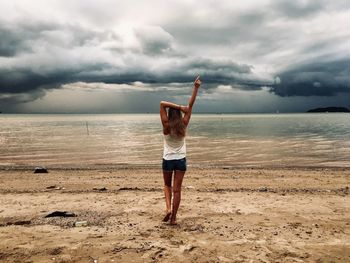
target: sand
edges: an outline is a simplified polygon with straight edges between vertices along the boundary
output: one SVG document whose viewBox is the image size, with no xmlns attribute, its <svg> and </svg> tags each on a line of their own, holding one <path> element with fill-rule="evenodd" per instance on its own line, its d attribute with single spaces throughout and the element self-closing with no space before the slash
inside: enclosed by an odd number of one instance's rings
<svg viewBox="0 0 350 263">
<path fill-rule="evenodd" d="M 156 169 L 124 167 L 116 169 L 68 170 L 51 170 L 46 174 L 35 174 L 30 170 L 0 170 L 0 262 L 319 262 L 350 262 L 350 201 L 349 197 L 350 169 L 334 168 L 213 168 L 204 169 L 190 168 L 185 176 L 182 195 L 182 200 L 178 214 L 178 226 L 173 227 L 161 221 L 165 208 L 161 170 Z M 78 216 L 63 218 L 58 217 L 44 218 L 47 214 L 56 210 L 72 212 Z M 87 221 L 88 225 L 84 227 L 74 227 L 76 221 Z M 108 188 L 101 191 L 97 189 L 102 187 Z"/>
</svg>

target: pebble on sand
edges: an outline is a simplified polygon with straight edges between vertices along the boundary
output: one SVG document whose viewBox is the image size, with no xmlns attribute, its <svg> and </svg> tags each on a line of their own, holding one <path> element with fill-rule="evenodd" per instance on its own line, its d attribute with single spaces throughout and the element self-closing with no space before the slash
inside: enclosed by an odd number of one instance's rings
<svg viewBox="0 0 350 263">
<path fill-rule="evenodd" d="M 76 215 L 74 213 L 65 211 L 55 211 L 45 216 L 45 218 L 52 217 L 76 217 Z"/>
<path fill-rule="evenodd" d="M 105 191 L 109 190 L 105 187 L 100 188 L 94 187 L 93 190 L 96 191 L 102 191 L 100 192 Z"/>
<path fill-rule="evenodd" d="M 268 188 L 266 187 L 260 187 L 259 190 L 259 192 L 267 192 L 268 190 Z"/>
<path fill-rule="evenodd" d="M 84 227 L 88 225 L 88 222 L 86 221 L 78 221 L 76 222 L 75 223 L 75 227 Z"/>
<path fill-rule="evenodd" d="M 46 168 L 42 167 L 35 167 L 34 172 L 35 173 L 48 173 L 48 170 Z"/>
</svg>

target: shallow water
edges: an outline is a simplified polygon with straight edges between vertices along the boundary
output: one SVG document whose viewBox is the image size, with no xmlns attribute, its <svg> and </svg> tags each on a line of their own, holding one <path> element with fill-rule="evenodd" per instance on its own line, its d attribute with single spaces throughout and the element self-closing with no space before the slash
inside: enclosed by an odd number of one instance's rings
<svg viewBox="0 0 350 263">
<path fill-rule="evenodd" d="M 246 166 L 350 166 L 350 114 L 338 113 L 322 114 L 249 114 L 211 115 L 193 114 L 187 137 L 188 163 L 193 166 L 205 165 Z M 110 166 L 127 164 L 136 165 L 159 165 L 162 157 L 163 140 L 161 123 L 157 114 L 139 114 L 77 115 L 66 114 L 52 115 L 0 114 L 0 166 L 34 166 L 41 165 L 57 167 L 79 167 Z"/>
</svg>

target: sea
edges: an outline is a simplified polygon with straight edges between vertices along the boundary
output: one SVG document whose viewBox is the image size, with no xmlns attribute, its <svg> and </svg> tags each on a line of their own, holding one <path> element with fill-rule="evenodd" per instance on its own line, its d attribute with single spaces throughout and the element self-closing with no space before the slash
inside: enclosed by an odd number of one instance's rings
<svg viewBox="0 0 350 263">
<path fill-rule="evenodd" d="M 187 146 L 187 160 L 189 167 L 336 167 L 350 167 L 350 114 L 344 113 L 308 113 L 286 114 L 193 114 L 188 128 L 186 140 Z M 0 168 L 15 168 L 40 166 L 58 168 L 94 168 L 135 166 L 136 167 L 161 167 L 163 144 L 162 126 L 158 114 L 0 114 Z"/>
</svg>

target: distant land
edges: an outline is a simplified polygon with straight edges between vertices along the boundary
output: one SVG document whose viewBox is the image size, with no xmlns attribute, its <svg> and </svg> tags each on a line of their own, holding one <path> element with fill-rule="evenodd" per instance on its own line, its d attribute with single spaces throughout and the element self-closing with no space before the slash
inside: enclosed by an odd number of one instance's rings
<svg viewBox="0 0 350 263">
<path fill-rule="evenodd" d="M 324 108 L 317 108 L 308 110 L 307 112 L 350 112 L 350 110 L 345 107 L 326 107 Z"/>
</svg>

